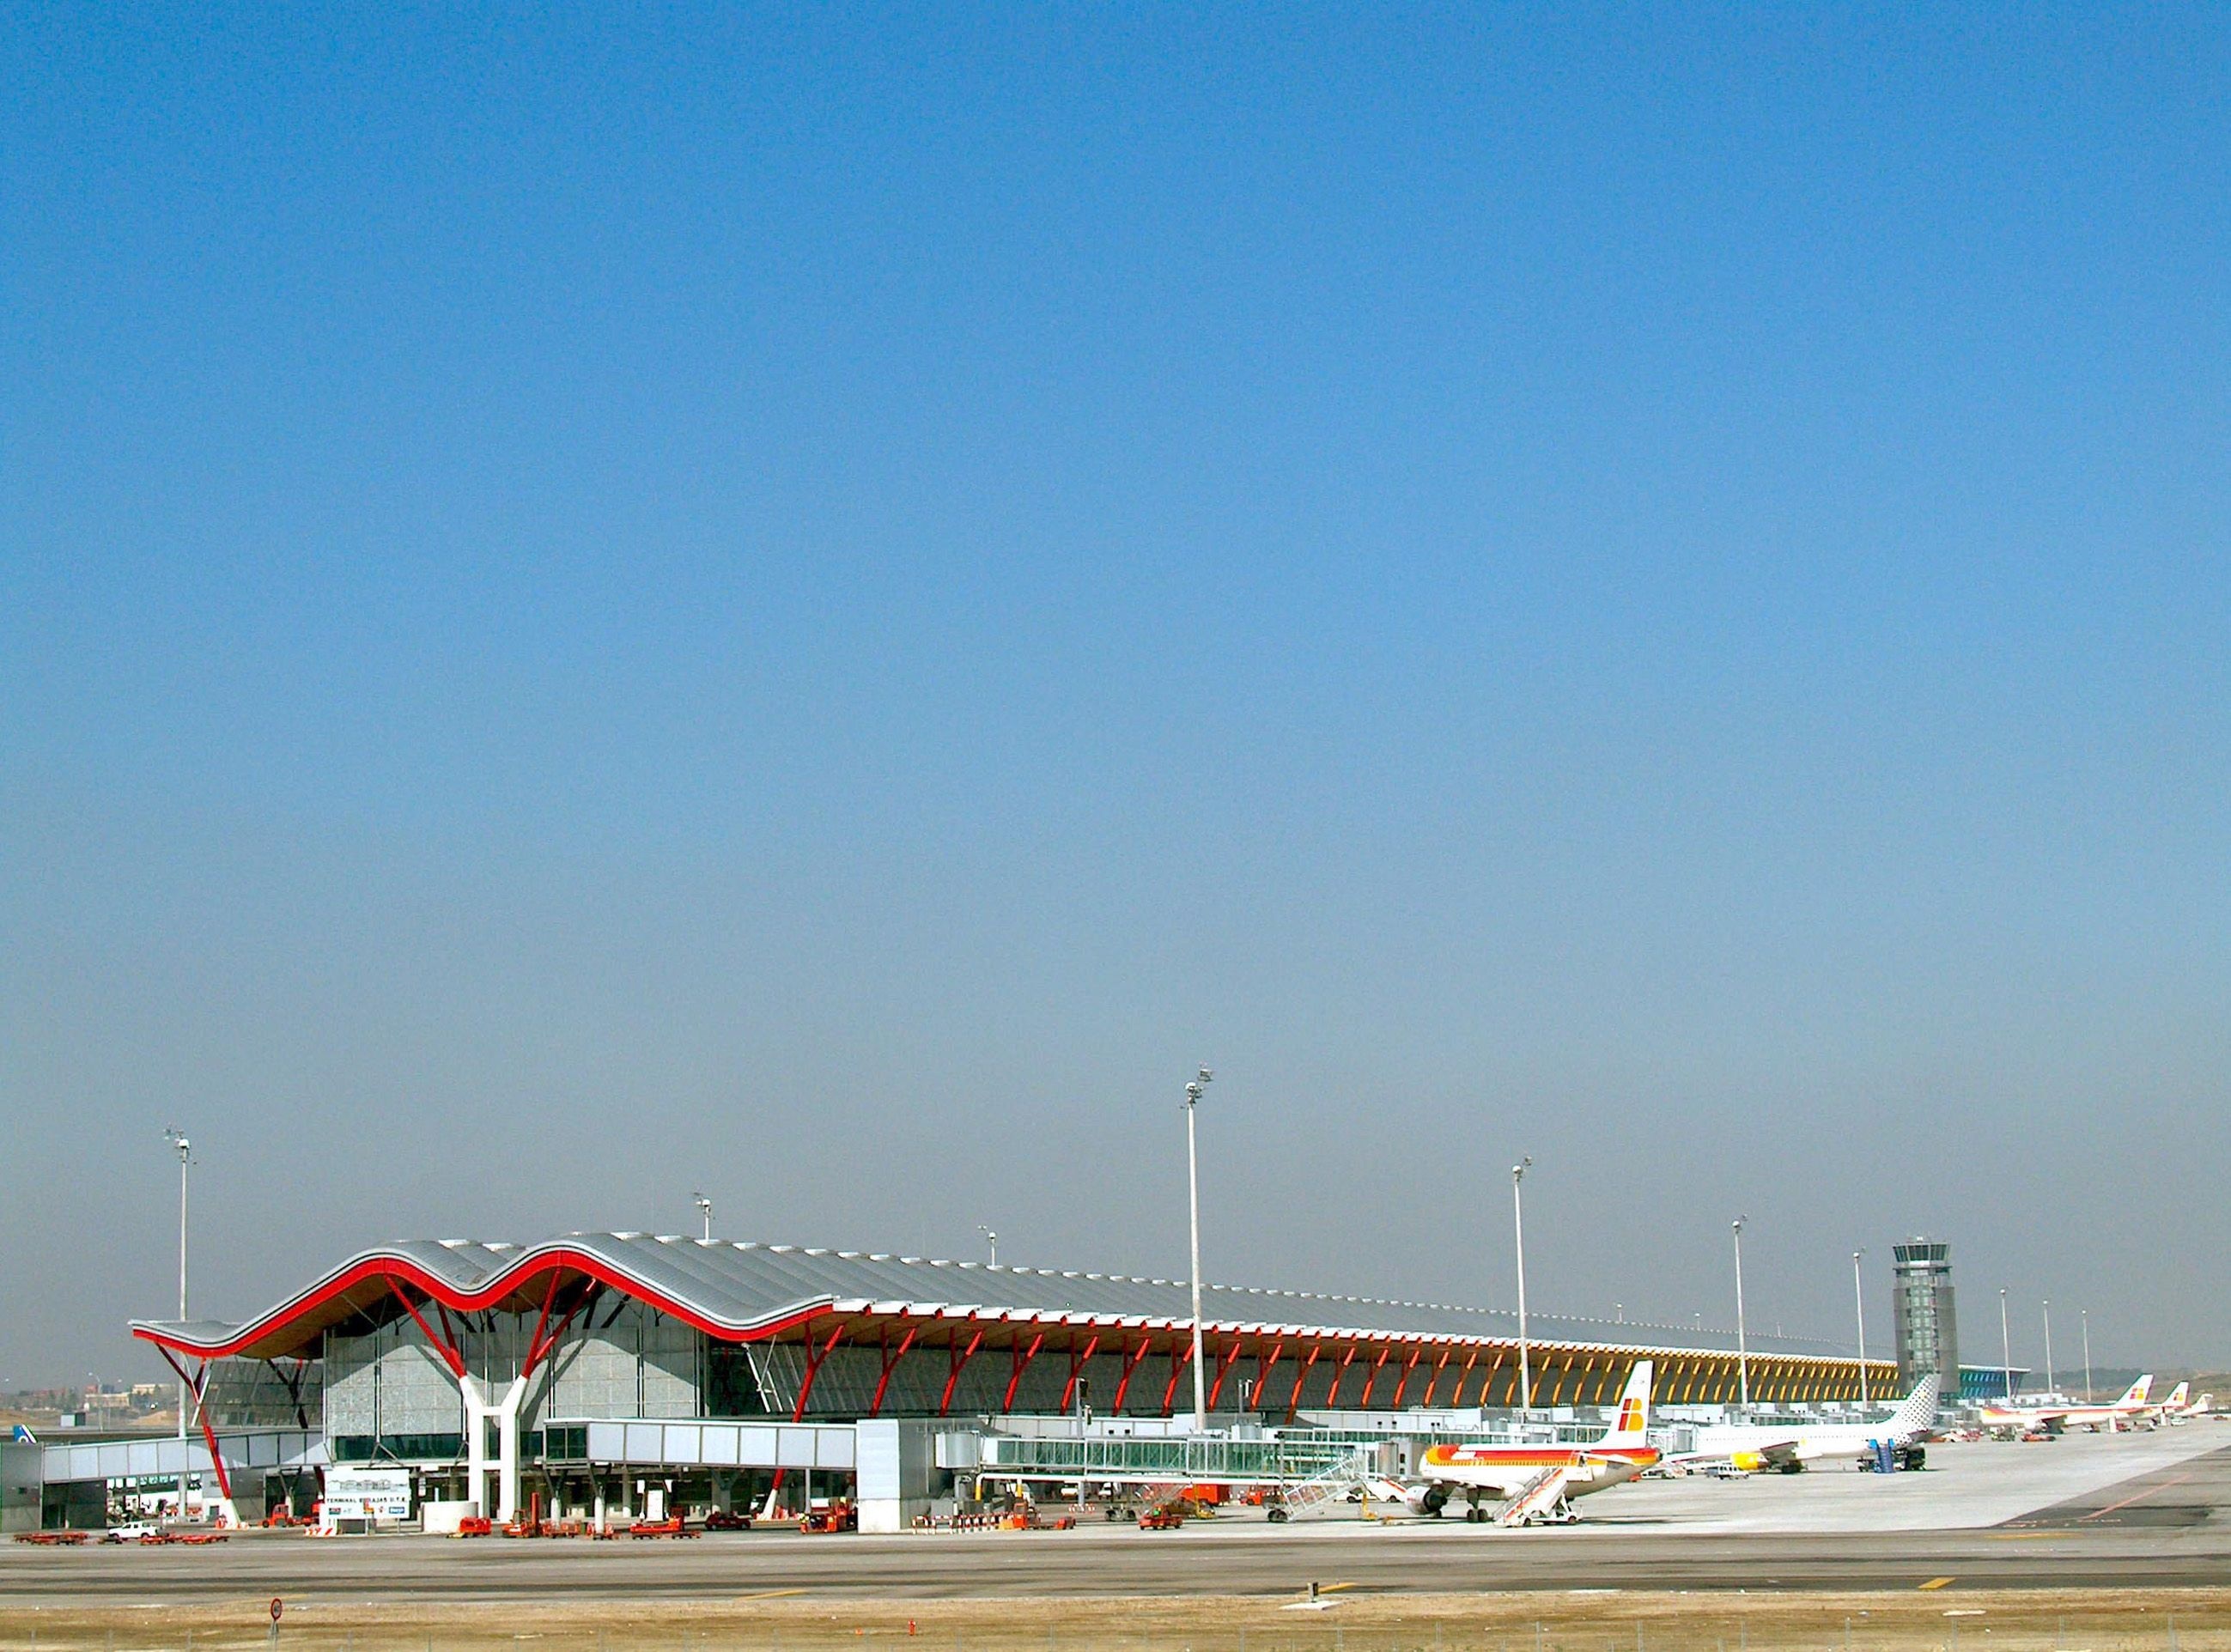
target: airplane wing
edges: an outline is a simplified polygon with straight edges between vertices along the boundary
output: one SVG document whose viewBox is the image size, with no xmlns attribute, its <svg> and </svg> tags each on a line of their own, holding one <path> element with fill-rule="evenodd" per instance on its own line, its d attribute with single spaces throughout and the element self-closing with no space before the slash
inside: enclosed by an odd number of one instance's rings
<svg viewBox="0 0 2231 1652">
<path fill-rule="evenodd" d="M 1751 1472 L 1762 1468 L 1781 1468 L 1799 1460 L 1800 1436 L 1794 1436 L 1762 1442 L 1748 1442 L 1742 1446 L 1712 1450 L 1668 1454 L 1663 1461 L 1692 1469 L 1701 1469 L 1719 1464 Z"/>
</svg>

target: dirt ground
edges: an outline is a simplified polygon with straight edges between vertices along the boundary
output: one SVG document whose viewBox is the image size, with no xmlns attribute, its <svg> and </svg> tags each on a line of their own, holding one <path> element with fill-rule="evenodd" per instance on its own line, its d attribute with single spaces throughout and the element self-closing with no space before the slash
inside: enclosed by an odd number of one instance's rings
<svg viewBox="0 0 2231 1652">
<path fill-rule="evenodd" d="M 1500 1595 L 1368 1595 L 1332 1591 L 1319 1610 L 1293 1600 L 1248 1597 L 891 1602 L 791 1598 L 779 1591 L 689 1603 L 611 1600 L 430 1607 L 325 1602 L 287 1610 L 276 1636 L 277 1652 L 840 1652 L 874 1639 L 928 1652 L 2231 1652 L 2231 1591 L 1911 1591 L 1847 1595 L 1579 1592 Z M 10 1608 L 0 1611 L 0 1652 L 273 1652 L 267 1599 L 175 1608 Z"/>
</svg>

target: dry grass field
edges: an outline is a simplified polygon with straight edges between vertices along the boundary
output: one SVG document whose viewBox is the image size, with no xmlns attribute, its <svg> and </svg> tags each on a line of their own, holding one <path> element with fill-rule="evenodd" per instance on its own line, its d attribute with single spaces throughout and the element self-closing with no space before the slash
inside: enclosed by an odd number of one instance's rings
<svg viewBox="0 0 2231 1652">
<path fill-rule="evenodd" d="M 287 1610 L 277 1634 L 278 1652 L 842 1652 L 876 1642 L 896 1652 L 2231 1652 L 2231 1591 L 2025 1591 L 1853 1594 L 1562 1592 L 1482 1596 L 1329 1592 L 1321 1610 L 1267 1597 L 1109 1598 L 849 1603 L 768 1591 L 693 1602 L 592 1600 L 431 1606 L 321 1602 Z M 271 1652 L 266 1599 L 180 1607 L 12 1608 L 0 1612 L 0 1652 Z"/>
</svg>

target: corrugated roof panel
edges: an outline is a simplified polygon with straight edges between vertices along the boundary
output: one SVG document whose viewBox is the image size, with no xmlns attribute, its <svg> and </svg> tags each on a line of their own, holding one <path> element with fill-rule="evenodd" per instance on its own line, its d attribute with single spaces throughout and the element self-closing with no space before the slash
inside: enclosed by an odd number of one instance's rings
<svg viewBox="0 0 2231 1652">
<path fill-rule="evenodd" d="M 247 1324 L 141 1322 L 133 1328 L 195 1350 L 261 1337 L 323 1305 L 328 1320 L 378 1296 L 380 1262 L 397 1262 L 456 1298 L 495 1300 L 572 1255 L 620 1288 L 668 1304 L 718 1333 L 746 1337 L 842 1302 L 849 1312 L 1068 1320 L 1121 1326 L 1178 1326 L 1190 1323 L 1189 1294 L 1184 1281 L 846 1251 L 634 1233 L 574 1233 L 534 1246 L 454 1241 L 411 1241 L 362 1253 L 287 1301 Z M 1203 1321 L 1224 1331 L 1297 1337 L 1324 1333 L 1422 1339 L 1515 1338 L 1516 1313 L 1501 1310 L 1213 1283 L 1202 1287 Z M 1535 1341 L 1676 1352 L 1731 1352 L 1734 1338 L 1688 1326 L 1646 1326 L 1534 1314 Z M 1840 1354 L 1832 1343 L 1752 1334 L 1756 1352 Z"/>
</svg>

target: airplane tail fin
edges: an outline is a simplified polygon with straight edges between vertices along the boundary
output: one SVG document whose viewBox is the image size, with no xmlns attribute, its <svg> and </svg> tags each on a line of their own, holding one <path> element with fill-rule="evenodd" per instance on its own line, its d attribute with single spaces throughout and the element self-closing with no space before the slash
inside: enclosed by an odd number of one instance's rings
<svg viewBox="0 0 2231 1652">
<path fill-rule="evenodd" d="M 2163 1403 L 2165 1409 L 2173 1410 L 2182 1409 L 2186 1404 L 2189 1395 L 2190 1384 L 2189 1381 L 2181 1380 L 2174 1387 Z"/>
<path fill-rule="evenodd" d="M 1922 1431 L 1932 1424 L 1937 1415 L 1941 1379 L 1938 1373 L 1930 1372 L 1923 1376 L 1889 1419 L 1889 1427 L 1894 1434 Z"/>
<path fill-rule="evenodd" d="M 1646 1358 L 1635 1363 L 1620 1397 L 1613 1422 L 1598 1444 L 1606 1445 L 1640 1445 L 1646 1437 L 1654 1371 L 1653 1362 Z"/>
<path fill-rule="evenodd" d="M 2150 1372 L 2139 1377 L 2116 1404 L 2121 1407 L 2138 1407 L 2147 1404 L 2153 1378 Z"/>
</svg>

